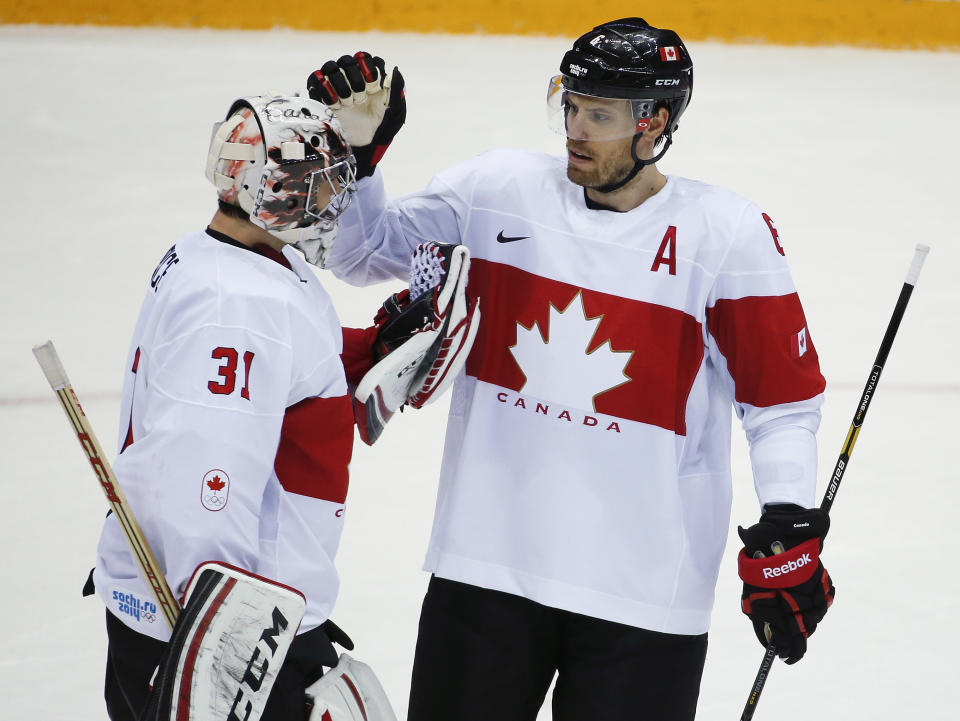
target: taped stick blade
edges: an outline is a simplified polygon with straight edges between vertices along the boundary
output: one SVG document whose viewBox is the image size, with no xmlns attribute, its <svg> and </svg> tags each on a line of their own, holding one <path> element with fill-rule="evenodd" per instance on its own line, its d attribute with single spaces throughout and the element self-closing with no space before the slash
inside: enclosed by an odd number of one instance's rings
<svg viewBox="0 0 960 721">
<path fill-rule="evenodd" d="M 66 372 L 51 340 L 45 342 L 34 346 L 33 352 L 44 374 L 54 391 L 60 390 L 70 385 Z"/>
</svg>

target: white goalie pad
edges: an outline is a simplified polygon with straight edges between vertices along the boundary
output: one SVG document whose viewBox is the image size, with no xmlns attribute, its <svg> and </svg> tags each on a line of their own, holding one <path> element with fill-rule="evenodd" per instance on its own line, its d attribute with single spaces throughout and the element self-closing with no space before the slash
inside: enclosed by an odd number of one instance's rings
<svg viewBox="0 0 960 721">
<path fill-rule="evenodd" d="M 396 716 L 377 677 L 369 666 L 343 653 L 336 667 L 332 668 L 306 690 L 307 705 L 310 710 L 308 721 L 396 721 Z"/>
<path fill-rule="evenodd" d="M 230 719 L 254 721 L 260 718 L 272 687 L 305 611 L 305 599 L 298 591 L 225 564 L 210 562 L 202 565 L 195 571 L 186 591 L 186 604 L 178 619 L 154 688 L 154 718 L 160 721 L 224 721 Z"/>
<path fill-rule="evenodd" d="M 479 299 L 469 299 L 466 292 L 470 262 L 469 250 L 463 245 L 447 246 L 428 242 L 418 247 L 413 258 L 410 286 L 410 306 L 424 302 L 421 297 L 428 293 L 432 301 L 432 313 L 424 325 L 413 330 L 409 338 L 380 359 L 358 384 L 354 396 L 361 438 L 368 444 L 375 442 L 392 415 L 406 403 L 418 409 L 441 395 L 452 382 L 466 361 L 475 338 L 480 319 Z"/>
</svg>

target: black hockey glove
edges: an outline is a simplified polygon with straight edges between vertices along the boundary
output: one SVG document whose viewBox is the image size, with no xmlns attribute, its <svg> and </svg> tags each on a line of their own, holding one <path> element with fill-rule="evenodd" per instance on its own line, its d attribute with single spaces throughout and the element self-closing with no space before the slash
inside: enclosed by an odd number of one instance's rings
<svg viewBox="0 0 960 721">
<path fill-rule="evenodd" d="M 738 532 L 744 544 L 738 559 L 740 576 L 743 581 L 742 610 L 752 621 L 758 640 L 765 646 L 772 642 L 778 654 L 788 665 L 800 660 L 806 651 L 807 639 L 814 631 L 834 600 L 835 590 L 832 580 L 818 558 L 829 527 L 829 516 L 819 509 L 804 509 L 793 504 L 771 504 L 766 507 L 758 523 L 746 529 L 739 527 Z"/>
<path fill-rule="evenodd" d="M 415 302 L 410 302 L 410 290 L 404 289 L 385 300 L 374 319 L 374 324 L 378 329 L 376 339 L 373 346 L 374 364 L 402 345 L 413 336 L 413 334 L 431 326 L 435 318 L 432 297 L 422 294 Z"/>
<path fill-rule="evenodd" d="M 297 636 L 292 643 L 283 666 L 294 666 L 308 685 L 322 676 L 324 667 L 331 668 L 337 665 L 339 656 L 334 643 L 348 650 L 353 650 L 354 644 L 348 635 L 330 619 L 318 627 Z"/>
<path fill-rule="evenodd" d="M 396 66 L 388 79 L 383 59 L 361 51 L 354 55 L 328 61 L 308 77 L 307 86 L 310 97 L 330 107 L 342 125 L 345 136 L 352 147 L 357 163 L 356 179 L 370 176 L 395 136 L 405 122 L 406 110 L 403 78 Z"/>
</svg>

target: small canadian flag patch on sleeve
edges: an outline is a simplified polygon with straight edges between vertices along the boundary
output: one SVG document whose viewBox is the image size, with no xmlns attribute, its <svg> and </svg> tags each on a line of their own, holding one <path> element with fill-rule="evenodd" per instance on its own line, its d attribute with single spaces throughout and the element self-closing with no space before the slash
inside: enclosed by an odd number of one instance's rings
<svg viewBox="0 0 960 721">
<path fill-rule="evenodd" d="M 661 57 L 663 61 L 674 61 L 678 60 L 677 47 L 675 46 L 667 46 L 665 47 L 660 47 L 659 50 Z"/>
<path fill-rule="evenodd" d="M 801 358 L 807 351 L 807 330 L 805 326 L 791 338 L 791 353 L 793 358 Z"/>
</svg>

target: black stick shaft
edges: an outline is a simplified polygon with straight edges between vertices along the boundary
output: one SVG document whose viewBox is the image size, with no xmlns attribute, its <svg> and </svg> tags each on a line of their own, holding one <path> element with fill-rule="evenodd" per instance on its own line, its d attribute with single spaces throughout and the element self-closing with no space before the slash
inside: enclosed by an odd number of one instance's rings
<svg viewBox="0 0 960 721">
<path fill-rule="evenodd" d="M 821 509 L 829 513 L 834 501 L 870 404 L 875 393 L 880 377 L 918 277 L 929 247 L 918 243 L 911 266 L 901 290 L 872 368 L 869 375 L 829 483 L 821 504 Z M 742 714 L 741 721 L 751 721 L 753 717 L 762 692 L 776 657 L 775 647 L 771 644 L 766 647 L 763 659 L 756 676 Z"/>
</svg>

